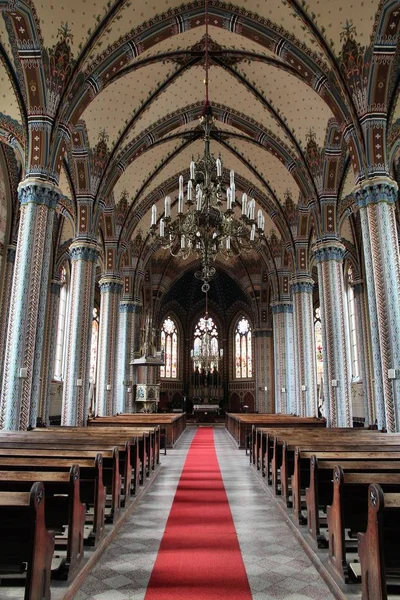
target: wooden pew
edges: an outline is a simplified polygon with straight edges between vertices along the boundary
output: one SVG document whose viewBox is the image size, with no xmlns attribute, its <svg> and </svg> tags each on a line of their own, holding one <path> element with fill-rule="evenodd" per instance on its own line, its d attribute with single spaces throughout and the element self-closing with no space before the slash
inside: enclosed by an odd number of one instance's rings
<svg viewBox="0 0 400 600">
<path fill-rule="evenodd" d="M 368 490 L 368 519 L 366 533 L 358 533 L 358 549 L 361 565 L 362 600 L 387 600 L 387 593 L 393 574 L 396 578 L 396 588 L 400 585 L 399 577 L 400 573 L 400 493 L 384 493 L 381 487 L 376 484 L 371 484 Z"/>
<path fill-rule="evenodd" d="M 56 579 L 67 580 L 69 576 L 75 572 L 83 557 L 83 548 L 85 517 L 85 507 L 80 501 L 80 474 L 78 465 L 72 465 L 69 471 L 44 471 L 39 468 L 48 469 L 48 464 L 45 459 L 30 462 L 28 466 L 29 471 L 13 470 L 13 463 L 4 465 L 0 458 L 0 492 L 6 492 L 29 491 L 34 483 L 39 480 L 44 483 L 45 501 L 45 527 L 55 533 L 55 551 L 60 550 L 65 551 L 65 556 L 55 565 L 53 559 L 52 576 Z M 63 534 L 67 527 L 67 539 Z"/>
<path fill-rule="evenodd" d="M 321 533 L 321 525 L 319 513 L 332 503 L 333 495 L 333 471 L 339 460 L 343 471 L 362 472 L 395 472 L 400 473 L 400 453 L 356 452 L 347 452 L 332 453 L 332 458 L 328 459 L 330 452 L 326 451 L 320 460 L 316 454 L 310 456 L 310 483 L 306 491 L 307 521 L 308 530 L 316 544 L 321 548 L 328 546 L 328 541 Z"/>
<path fill-rule="evenodd" d="M 400 473 L 380 473 L 368 472 L 360 473 L 344 472 L 341 466 L 337 465 L 334 470 L 334 489 L 332 505 L 327 508 L 329 547 L 329 562 L 342 581 L 347 583 L 351 577 L 351 573 L 345 551 L 356 550 L 355 544 L 350 548 L 345 538 L 345 529 L 349 528 L 352 534 L 366 531 L 368 519 L 368 488 L 370 484 L 374 483 L 384 487 L 385 491 L 400 493 Z"/>
<path fill-rule="evenodd" d="M 26 564 L 25 589 L 24 600 L 50 600 L 50 586 L 51 564 L 54 548 L 53 535 L 47 531 L 45 524 L 45 505 L 43 484 L 37 482 L 32 485 L 31 492 L 0 492 L 0 564 L 1 580 L 5 580 L 4 574 L 8 573 L 14 576 L 23 572 Z"/>
</svg>

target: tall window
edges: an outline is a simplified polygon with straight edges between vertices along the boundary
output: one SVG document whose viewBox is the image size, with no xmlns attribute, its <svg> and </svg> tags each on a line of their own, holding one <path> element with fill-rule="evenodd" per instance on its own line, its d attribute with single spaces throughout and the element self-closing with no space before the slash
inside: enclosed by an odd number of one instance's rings
<svg viewBox="0 0 400 600">
<path fill-rule="evenodd" d="M 193 364 L 193 370 L 199 369 L 200 373 L 203 369 L 207 372 L 210 371 L 217 371 L 218 367 L 219 356 L 218 329 L 212 318 L 207 315 L 199 320 L 194 332 L 194 342 L 192 354 Z"/>
<path fill-rule="evenodd" d="M 92 327 L 91 338 L 90 363 L 90 367 L 89 380 L 91 384 L 95 384 L 96 380 L 97 359 L 98 347 L 99 325 L 99 321 L 98 310 L 95 306 L 93 309 Z"/>
<path fill-rule="evenodd" d="M 323 376 L 323 357 L 322 334 L 322 329 L 321 320 L 320 309 L 319 307 L 315 309 L 314 318 L 314 328 L 315 338 L 316 356 L 317 378 L 317 383 L 319 385 Z"/>
<path fill-rule="evenodd" d="M 248 320 L 243 315 L 238 322 L 235 331 L 235 372 L 236 378 L 245 378 L 252 377 L 252 331 Z"/>
<path fill-rule="evenodd" d="M 358 350 L 356 328 L 355 309 L 354 292 L 352 284 L 353 280 L 353 273 L 350 266 L 347 273 L 347 291 L 348 320 L 349 332 L 350 346 L 352 370 L 352 377 L 354 378 L 359 377 L 359 371 Z"/>
<path fill-rule="evenodd" d="M 69 294 L 69 280 L 66 268 L 64 267 L 61 273 L 61 279 L 62 285 L 60 291 L 59 307 L 57 328 L 56 347 L 54 369 L 54 374 L 53 372 L 54 379 L 59 381 L 63 380 L 64 372 L 64 362 L 66 339 L 67 321 Z"/>
<path fill-rule="evenodd" d="M 160 376 L 163 378 L 177 378 L 178 341 L 177 327 L 174 321 L 168 316 L 164 321 L 161 331 L 161 349 L 164 353 L 164 358 L 165 366 L 160 367 Z"/>
</svg>

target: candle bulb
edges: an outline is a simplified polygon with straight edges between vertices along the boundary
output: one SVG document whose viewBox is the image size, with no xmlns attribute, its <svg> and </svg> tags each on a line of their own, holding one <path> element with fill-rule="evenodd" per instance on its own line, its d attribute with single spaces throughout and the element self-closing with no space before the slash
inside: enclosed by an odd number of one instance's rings
<svg viewBox="0 0 400 600">
<path fill-rule="evenodd" d="M 179 195 L 183 195 L 183 177 L 184 176 L 180 175 L 179 180 Z"/>
<path fill-rule="evenodd" d="M 247 213 L 247 206 L 248 202 L 247 195 L 244 193 L 243 192 L 242 199 L 242 215 L 246 215 Z"/>
<path fill-rule="evenodd" d="M 251 208 L 250 219 L 254 220 L 255 212 L 255 201 L 253 198 L 251 201 Z"/>
<path fill-rule="evenodd" d="M 193 179 L 195 178 L 195 162 L 192 160 L 190 164 L 190 178 Z"/>
<path fill-rule="evenodd" d="M 192 189 L 193 191 L 192 181 L 190 180 L 188 181 L 187 192 L 187 200 L 190 201 L 192 200 Z"/>
<path fill-rule="evenodd" d="M 229 235 L 226 239 L 226 250 L 228 250 L 229 252 L 230 248 L 230 237 Z"/>
<path fill-rule="evenodd" d="M 220 158 L 217 158 L 216 161 L 217 176 L 220 177 L 222 176 L 222 164 Z"/>
<path fill-rule="evenodd" d="M 233 184 L 232 182 L 230 187 L 231 191 L 231 208 L 235 201 L 235 193 L 236 191 L 234 182 Z"/>
<path fill-rule="evenodd" d="M 185 247 L 185 235 L 182 235 L 181 238 L 181 249 L 184 249 Z"/>
<path fill-rule="evenodd" d="M 201 210 L 202 204 L 202 191 L 199 185 L 197 185 L 196 190 L 196 210 L 199 211 Z"/>
<path fill-rule="evenodd" d="M 165 218 L 170 217 L 170 212 L 171 200 L 169 196 L 168 195 L 165 199 Z"/>
<path fill-rule="evenodd" d="M 232 169 L 230 172 L 230 184 L 231 186 L 234 185 L 234 172 Z"/>
<path fill-rule="evenodd" d="M 258 228 L 261 229 L 262 223 L 262 212 L 260 208 L 258 211 L 257 219 L 258 223 Z"/>
<path fill-rule="evenodd" d="M 155 203 L 152 207 L 152 213 L 151 226 L 156 225 L 157 219 L 157 209 Z"/>
<path fill-rule="evenodd" d="M 251 230 L 250 237 L 250 241 L 254 241 L 255 237 L 255 224 L 253 224 Z"/>
<path fill-rule="evenodd" d="M 227 199 L 227 210 L 230 210 L 231 208 L 231 189 L 229 188 L 228 187 L 226 191 Z"/>
<path fill-rule="evenodd" d="M 160 237 L 164 237 L 164 233 L 165 223 L 163 218 L 161 219 L 160 220 Z"/>
</svg>

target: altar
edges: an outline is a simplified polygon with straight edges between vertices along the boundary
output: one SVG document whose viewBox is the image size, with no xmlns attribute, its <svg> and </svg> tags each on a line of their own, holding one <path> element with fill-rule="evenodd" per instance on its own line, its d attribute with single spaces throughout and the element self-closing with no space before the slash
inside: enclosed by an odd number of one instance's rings
<svg viewBox="0 0 400 600">
<path fill-rule="evenodd" d="M 195 404 L 193 407 L 193 413 L 196 419 L 196 423 L 200 423 L 215 422 L 216 417 L 218 416 L 219 410 L 219 404 Z"/>
</svg>

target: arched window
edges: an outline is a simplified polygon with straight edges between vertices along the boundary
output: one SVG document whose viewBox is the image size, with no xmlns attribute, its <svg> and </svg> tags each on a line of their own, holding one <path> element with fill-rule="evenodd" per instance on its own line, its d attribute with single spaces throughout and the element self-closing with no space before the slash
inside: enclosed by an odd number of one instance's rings
<svg viewBox="0 0 400 600">
<path fill-rule="evenodd" d="M 250 324 L 247 318 L 242 315 L 237 324 L 235 330 L 235 374 L 236 378 L 247 378 L 252 377 L 252 333 Z"/>
<path fill-rule="evenodd" d="M 350 346 L 352 373 L 352 377 L 355 378 L 359 377 L 359 370 L 358 351 L 356 327 L 355 309 L 354 292 L 352 282 L 353 284 L 353 272 L 351 267 L 349 267 L 347 272 L 346 289 L 347 300 L 348 316 L 348 322 Z"/>
<path fill-rule="evenodd" d="M 218 330 L 212 318 L 207 314 L 200 319 L 195 328 L 194 333 L 194 340 L 192 354 L 193 366 L 193 370 L 201 372 L 204 370 L 206 372 L 217 372 L 220 355 L 218 336 Z"/>
<path fill-rule="evenodd" d="M 89 378 L 90 384 L 96 384 L 97 360 L 98 347 L 99 325 L 99 319 L 98 310 L 95 306 L 93 309 L 92 327 L 91 338 L 90 361 L 90 367 Z"/>
<path fill-rule="evenodd" d="M 169 315 L 164 321 L 161 331 L 161 349 L 164 354 L 164 358 L 165 366 L 160 367 L 160 376 L 163 378 L 177 378 L 178 347 L 178 334 L 175 322 L 174 322 Z"/>
<path fill-rule="evenodd" d="M 68 308 L 69 298 L 69 279 L 67 269 L 64 267 L 61 272 L 61 284 L 57 328 L 56 346 L 54 368 L 53 376 L 55 380 L 63 381 L 65 362 L 64 358 L 65 356 L 66 335 L 67 327 Z"/>
<path fill-rule="evenodd" d="M 324 368 L 323 359 L 322 332 L 322 327 L 321 320 L 320 309 L 319 307 L 315 309 L 314 316 L 314 332 L 315 338 L 316 358 L 317 384 L 320 385 L 320 383 L 323 378 L 323 366 Z"/>
</svg>

